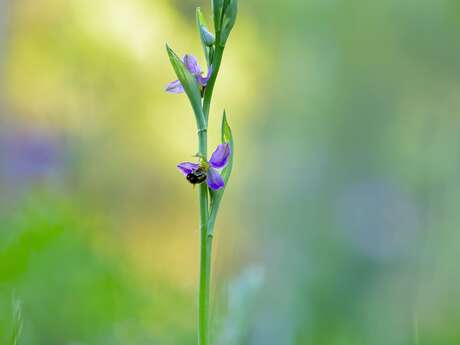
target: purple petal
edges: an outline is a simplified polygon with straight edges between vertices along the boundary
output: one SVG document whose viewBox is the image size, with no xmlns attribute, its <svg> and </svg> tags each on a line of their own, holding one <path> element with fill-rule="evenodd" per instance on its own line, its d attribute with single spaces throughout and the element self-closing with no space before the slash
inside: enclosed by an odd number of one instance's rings
<svg viewBox="0 0 460 345">
<path fill-rule="evenodd" d="M 209 161 L 210 165 L 214 168 L 219 169 L 225 167 L 228 161 L 231 151 L 230 147 L 228 143 L 224 143 L 226 144 L 219 144 L 218 146 L 212 155 Z"/>
<path fill-rule="evenodd" d="M 207 174 L 207 183 L 210 188 L 214 190 L 217 190 L 221 188 L 225 185 L 224 181 L 218 171 L 212 168 L 209 168 Z"/>
<path fill-rule="evenodd" d="M 212 67 L 211 65 L 208 69 L 208 73 L 206 77 L 203 77 L 201 74 L 196 76 L 196 77 L 198 81 L 202 86 L 206 86 L 211 76 L 212 72 Z"/>
<path fill-rule="evenodd" d="M 186 176 L 199 168 L 199 164 L 188 162 L 184 162 L 177 165 L 177 168 Z"/>
<path fill-rule="evenodd" d="M 186 67 L 192 74 L 197 76 L 202 74 L 201 69 L 199 65 L 198 64 L 197 59 L 192 55 L 188 54 L 184 56 L 183 61 Z"/>
<path fill-rule="evenodd" d="M 178 80 L 172 82 L 167 85 L 165 91 L 169 93 L 177 94 L 185 92 L 184 91 L 184 89 L 180 81 Z"/>
</svg>

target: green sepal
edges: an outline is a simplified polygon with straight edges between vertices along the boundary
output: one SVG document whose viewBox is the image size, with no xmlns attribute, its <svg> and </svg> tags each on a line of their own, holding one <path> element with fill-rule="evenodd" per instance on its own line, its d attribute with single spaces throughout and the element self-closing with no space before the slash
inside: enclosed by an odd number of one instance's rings
<svg viewBox="0 0 460 345">
<path fill-rule="evenodd" d="M 206 129 L 206 124 L 203 113 L 201 102 L 201 96 L 199 86 L 195 76 L 194 77 L 186 67 L 183 62 L 170 47 L 166 43 L 166 47 L 171 64 L 189 99 L 195 114 L 196 119 L 197 123 L 198 129 Z"/>
<path fill-rule="evenodd" d="M 214 226 L 216 218 L 222 198 L 228 183 L 232 170 L 233 166 L 234 150 L 234 142 L 232 132 L 227 120 L 226 112 L 224 111 L 222 120 L 221 131 L 221 139 L 222 143 L 227 143 L 230 145 L 231 153 L 226 167 L 222 171 L 221 175 L 226 185 L 222 189 L 215 191 L 209 189 L 211 198 L 209 217 L 208 224 L 208 236 L 213 236 Z"/>
</svg>

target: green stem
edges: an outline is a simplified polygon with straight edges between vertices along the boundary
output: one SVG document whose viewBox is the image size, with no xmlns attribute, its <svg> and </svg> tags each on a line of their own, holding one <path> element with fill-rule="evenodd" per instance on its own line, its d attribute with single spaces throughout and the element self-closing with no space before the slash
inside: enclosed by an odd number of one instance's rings
<svg viewBox="0 0 460 345">
<path fill-rule="evenodd" d="M 205 90 L 203 104 L 203 111 L 206 121 L 208 120 L 210 108 L 210 105 L 215 84 L 220 67 L 224 49 L 225 48 L 218 45 L 216 45 L 213 58 L 212 65 L 213 69 L 211 77 L 208 82 Z"/>
<path fill-rule="evenodd" d="M 207 236 L 213 230 L 209 226 L 213 227 L 215 219 L 208 225 L 209 216 L 208 189 L 207 184 L 203 183 L 199 185 L 200 211 L 200 269 L 199 286 L 198 309 L 198 345 L 209 345 L 209 303 L 211 272 L 212 248 L 212 236 Z M 214 87 L 219 70 L 223 53 L 223 47 L 217 46 L 214 53 L 212 65 L 213 69 L 211 77 L 206 87 L 203 99 L 203 113 L 204 121 L 207 127 L 211 101 Z M 199 129 L 198 133 L 199 145 L 199 153 L 205 159 L 207 159 L 207 133 L 206 129 Z"/>
<path fill-rule="evenodd" d="M 208 345 L 208 337 L 209 333 L 208 329 L 209 299 L 210 280 L 211 258 L 211 242 L 208 243 L 207 239 L 208 207 L 208 195 L 207 184 L 203 183 L 199 185 L 200 215 L 200 233 L 201 237 L 200 248 L 200 272 L 199 285 L 198 308 L 198 345 Z M 207 130 L 198 130 L 199 148 L 199 152 L 202 157 L 206 159 L 207 157 Z"/>
<path fill-rule="evenodd" d="M 209 345 L 209 309 L 210 282 L 211 274 L 211 264 L 212 242 L 212 238 L 208 238 L 207 233 L 207 224 L 201 230 L 201 244 L 200 267 L 200 275 L 199 298 L 199 327 L 198 331 L 199 337 L 199 345 Z M 204 189 L 207 187 L 201 186 L 199 187 Z"/>
</svg>

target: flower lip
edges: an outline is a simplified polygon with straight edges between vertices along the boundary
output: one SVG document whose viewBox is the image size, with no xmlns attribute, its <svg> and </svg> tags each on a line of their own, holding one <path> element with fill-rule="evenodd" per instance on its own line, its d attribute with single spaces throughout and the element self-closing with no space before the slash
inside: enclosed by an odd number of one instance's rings
<svg viewBox="0 0 460 345">
<path fill-rule="evenodd" d="M 186 179 L 192 184 L 198 184 L 204 182 L 207 178 L 207 173 L 204 169 L 200 168 L 190 173 L 186 176 Z"/>
<path fill-rule="evenodd" d="M 212 66 L 209 66 L 207 75 L 204 77 L 203 78 L 202 74 L 196 75 L 196 77 L 198 81 L 203 87 L 207 85 L 207 83 L 211 77 L 212 71 Z"/>
</svg>

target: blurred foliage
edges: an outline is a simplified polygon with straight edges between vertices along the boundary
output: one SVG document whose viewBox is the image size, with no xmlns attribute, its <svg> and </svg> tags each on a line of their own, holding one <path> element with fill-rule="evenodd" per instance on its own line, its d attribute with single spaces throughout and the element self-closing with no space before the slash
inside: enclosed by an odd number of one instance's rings
<svg viewBox="0 0 460 345">
<path fill-rule="evenodd" d="M 122 260 L 122 254 L 108 256 L 95 249 L 88 231 L 92 230 L 74 209 L 68 200 L 55 199 L 40 194 L 27 200 L 17 213 L 3 221 L 1 232 L 1 292 L 3 306 L 8 306 L 13 295 L 20 296 L 23 308 L 24 328 L 20 343 L 41 344 L 62 344 L 70 341 L 87 344 L 111 343 L 118 344 L 170 343 L 168 334 L 173 332 L 179 343 L 191 343 L 192 331 L 187 322 L 187 314 L 192 313 L 185 302 L 189 297 L 160 281 L 154 281 L 155 291 L 153 295 L 147 291 L 148 286 L 139 282 Z M 9 336 L 11 329 L 5 328 L 0 332 Z M 3 314 L 5 325 L 12 325 Z M 112 252 L 116 246 L 112 243 Z"/>
<path fill-rule="evenodd" d="M 257 0 L 241 3 L 237 25 L 226 50 L 210 124 L 210 148 L 219 142 L 220 115 L 225 104 L 235 138 L 236 152 L 234 172 L 216 229 L 213 299 L 213 336 L 216 345 L 359 345 L 460 344 L 460 314 L 459 235 L 460 109 L 460 8 L 457 0 L 379 1 Z M 199 5 L 209 17 L 209 1 L 143 0 L 42 0 L 0 1 L 1 65 L 0 180 L 0 343 L 8 344 L 15 327 L 14 301 L 20 301 L 23 326 L 20 345 L 104 344 L 194 344 L 198 243 L 196 194 L 174 169 L 177 162 L 189 159 L 196 151 L 194 120 L 185 97 L 166 95 L 162 89 L 174 76 L 163 47 L 166 41 L 180 54 L 201 52 L 198 34 L 194 32 L 194 7 Z"/>
</svg>

